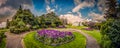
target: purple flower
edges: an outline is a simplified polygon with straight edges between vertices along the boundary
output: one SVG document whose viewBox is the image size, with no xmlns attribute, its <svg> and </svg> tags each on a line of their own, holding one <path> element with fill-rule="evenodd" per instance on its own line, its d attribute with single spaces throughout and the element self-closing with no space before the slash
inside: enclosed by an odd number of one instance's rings
<svg viewBox="0 0 120 48">
<path fill-rule="evenodd" d="M 71 36 L 74 35 L 70 32 L 65 32 L 54 30 L 39 30 L 41 31 L 37 31 L 38 35 L 48 37 L 54 38 L 58 38 L 61 37 L 62 38 L 66 36 L 67 35 Z"/>
</svg>

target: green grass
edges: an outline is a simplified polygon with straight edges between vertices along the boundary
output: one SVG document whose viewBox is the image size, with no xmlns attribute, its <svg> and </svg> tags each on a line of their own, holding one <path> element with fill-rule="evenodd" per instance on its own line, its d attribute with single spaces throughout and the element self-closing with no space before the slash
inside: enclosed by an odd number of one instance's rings
<svg viewBox="0 0 120 48">
<path fill-rule="evenodd" d="M 7 48 L 5 47 L 6 45 L 6 39 L 4 33 L 8 31 L 8 29 L 0 29 L 0 36 L 2 36 L 3 38 L 1 42 L 0 44 L 0 48 Z M 5 37 L 3 37 L 3 36 L 4 36 Z"/>
<path fill-rule="evenodd" d="M 82 30 L 84 32 L 95 38 L 100 45 L 101 39 L 101 35 L 99 31 L 95 30 L 92 31 Z"/>
<path fill-rule="evenodd" d="M 0 32 L 5 32 L 9 31 L 9 29 L 0 29 Z"/>
<path fill-rule="evenodd" d="M 82 29 L 87 27 L 85 26 L 67 26 L 68 28 L 72 28 L 79 29 L 84 32 L 95 38 L 100 45 L 101 40 L 101 36 L 100 31 L 96 30 L 95 29 L 91 31 L 86 30 Z"/>
<path fill-rule="evenodd" d="M 37 32 L 32 32 L 28 34 L 27 34 L 24 39 L 25 47 L 28 48 L 85 48 L 86 44 L 86 38 L 82 35 L 76 32 L 72 33 L 75 35 L 75 39 L 69 43 L 64 44 L 59 46 L 51 46 L 45 45 L 37 40 L 36 40 L 34 36 L 36 33 Z"/>
<path fill-rule="evenodd" d="M 0 44 L 0 48 L 7 48 L 5 47 L 6 45 L 6 39 L 4 37 L 2 41 Z"/>
</svg>

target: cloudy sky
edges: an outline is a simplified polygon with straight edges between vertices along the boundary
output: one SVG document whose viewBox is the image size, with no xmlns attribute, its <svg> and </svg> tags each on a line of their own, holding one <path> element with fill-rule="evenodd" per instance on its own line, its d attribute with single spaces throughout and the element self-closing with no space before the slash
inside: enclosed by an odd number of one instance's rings
<svg viewBox="0 0 120 48">
<path fill-rule="evenodd" d="M 63 15 L 70 14 L 77 16 L 83 17 L 84 18 L 88 18 L 92 16 L 92 17 L 103 16 L 104 10 L 104 4 L 105 0 L 0 0 L 0 16 L 9 16 L 15 13 L 15 12 L 19 7 L 21 5 L 24 7 L 22 8 L 26 8 L 31 10 L 33 14 L 39 16 L 43 14 L 49 13 L 50 12 L 54 12 L 59 16 Z"/>
</svg>

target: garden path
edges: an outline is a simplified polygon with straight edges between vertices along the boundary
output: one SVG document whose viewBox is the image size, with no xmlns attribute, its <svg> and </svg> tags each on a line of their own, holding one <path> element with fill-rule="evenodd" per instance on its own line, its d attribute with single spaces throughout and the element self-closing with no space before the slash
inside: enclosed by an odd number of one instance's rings
<svg viewBox="0 0 120 48">
<path fill-rule="evenodd" d="M 30 32 L 19 34 L 13 34 L 9 32 L 4 33 L 6 34 L 7 38 L 7 43 L 6 48 L 23 48 L 22 43 L 21 43 L 24 36 Z M 97 43 L 96 39 L 95 39 L 91 36 L 85 33 L 80 30 L 76 29 L 72 29 L 68 28 L 70 29 L 55 29 L 57 30 L 70 31 L 74 31 L 78 32 L 82 34 L 86 37 L 87 41 L 86 42 L 86 48 L 100 48 L 99 44 Z"/>
<path fill-rule="evenodd" d="M 6 41 L 7 39 L 6 44 L 6 48 L 23 48 L 22 44 L 22 40 L 23 38 L 28 32 L 27 33 L 15 34 L 8 32 L 6 32 L 5 35 L 7 36 Z"/>
</svg>

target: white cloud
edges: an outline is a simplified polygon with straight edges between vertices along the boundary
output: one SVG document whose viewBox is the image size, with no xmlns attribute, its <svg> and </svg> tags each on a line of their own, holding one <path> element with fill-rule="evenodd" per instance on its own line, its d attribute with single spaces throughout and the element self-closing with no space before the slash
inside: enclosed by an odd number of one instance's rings
<svg viewBox="0 0 120 48">
<path fill-rule="evenodd" d="M 46 5 L 47 4 L 54 3 L 56 1 L 54 0 L 45 0 Z"/>
<path fill-rule="evenodd" d="M 81 13 L 79 12 L 77 12 L 78 16 L 81 17 L 82 17 Z"/>
<path fill-rule="evenodd" d="M 47 5 L 46 8 L 47 13 L 54 12 L 55 10 L 56 9 L 51 9 L 50 6 Z"/>
<path fill-rule="evenodd" d="M 45 0 L 46 5 L 47 4 L 50 4 L 49 0 Z"/>
<path fill-rule="evenodd" d="M 56 2 L 54 1 L 56 0 L 51 0 L 52 3 Z"/>
<path fill-rule="evenodd" d="M 105 10 L 105 0 L 104 1 L 102 0 L 98 0 L 97 6 L 98 6 L 99 11 L 100 11 L 104 12 Z"/>
<path fill-rule="evenodd" d="M 0 0 L 0 6 L 6 2 L 8 0 Z"/>
<path fill-rule="evenodd" d="M 68 14 L 69 14 L 73 13 L 69 11 Z"/>
<path fill-rule="evenodd" d="M 95 4 L 94 5 L 95 1 L 93 0 L 84 0 L 83 2 L 80 0 L 74 0 L 74 1 L 77 6 L 72 9 L 72 13 L 73 12 L 78 14 L 78 16 L 82 17 L 81 13 L 79 12 L 80 10 L 85 8 L 86 7 L 93 7 Z"/>
<path fill-rule="evenodd" d="M 81 3 L 81 0 L 74 0 L 75 5 L 77 5 Z"/>
<path fill-rule="evenodd" d="M 67 19 L 67 23 L 73 24 L 76 23 L 83 22 L 84 19 L 78 16 L 71 14 L 63 14 L 65 15 L 60 15 L 59 18 L 62 19 Z"/>
<path fill-rule="evenodd" d="M 94 5 L 94 3 L 90 2 L 91 3 L 85 2 L 83 2 L 81 3 L 77 6 L 74 8 L 73 8 L 72 12 L 79 12 L 79 10 L 84 8 L 85 7 L 93 7 Z"/>
<path fill-rule="evenodd" d="M 11 7 L 7 7 L 6 5 L 6 7 L 0 8 L 0 15 L 9 14 L 14 13 L 12 12 L 17 11 Z"/>
<path fill-rule="evenodd" d="M 105 14 L 98 14 L 94 12 L 92 12 L 87 15 L 91 16 L 94 21 L 101 21 L 105 20 L 104 15 Z"/>
<path fill-rule="evenodd" d="M 58 5 L 53 6 L 57 9 L 58 7 Z"/>
<path fill-rule="evenodd" d="M 33 6 L 25 4 L 23 4 L 22 8 L 25 9 L 33 9 Z"/>
</svg>

